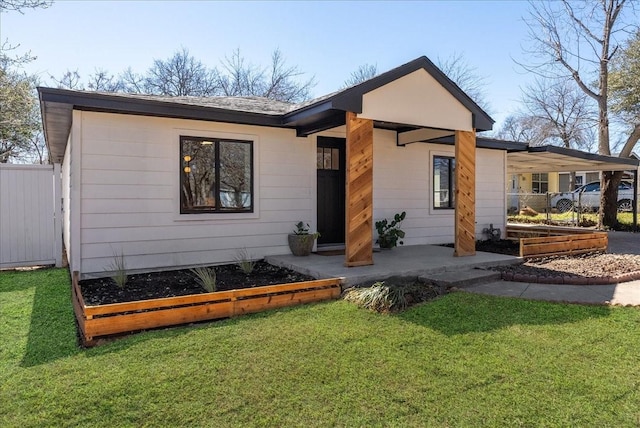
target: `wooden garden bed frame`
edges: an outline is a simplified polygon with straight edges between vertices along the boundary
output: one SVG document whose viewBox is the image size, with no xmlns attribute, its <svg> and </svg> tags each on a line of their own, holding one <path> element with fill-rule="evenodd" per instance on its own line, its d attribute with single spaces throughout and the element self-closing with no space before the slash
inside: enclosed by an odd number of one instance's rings
<svg viewBox="0 0 640 428">
<path fill-rule="evenodd" d="M 94 346 L 100 338 L 112 335 L 215 319 L 225 318 L 283 307 L 338 298 L 341 293 L 341 278 L 335 278 L 225 291 L 94 306 L 87 306 L 84 302 L 79 284 L 79 273 L 74 271 L 72 277 L 72 293 L 73 307 L 84 346 Z"/>
<path fill-rule="evenodd" d="M 519 239 L 520 245 L 520 257 L 527 258 L 539 257 L 557 255 L 568 255 L 581 254 L 596 251 L 606 251 L 608 246 L 608 236 L 606 232 L 600 232 L 589 229 L 583 230 L 572 228 L 568 228 L 545 226 L 525 226 L 507 225 L 507 237 L 510 239 Z"/>
</svg>

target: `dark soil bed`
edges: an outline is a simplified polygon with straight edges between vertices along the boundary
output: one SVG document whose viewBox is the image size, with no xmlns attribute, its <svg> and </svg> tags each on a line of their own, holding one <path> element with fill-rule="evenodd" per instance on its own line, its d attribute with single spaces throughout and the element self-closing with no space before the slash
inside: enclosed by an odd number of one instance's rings
<svg viewBox="0 0 640 428">
<path fill-rule="evenodd" d="M 476 243 L 476 251 L 488 252 L 509 255 L 515 256 L 519 256 L 519 244 L 517 241 L 507 240 L 477 240 Z M 455 244 L 445 244 L 446 247 L 453 248 Z"/>
<path fill-rule="evenodd" d="M 126 285 L 122 288 L 118 287 L 111 278 L 101 278 L 80 281 L 79 285 L 86 305 L 99 305 L 177 296 L 206 293 L 196 280 L 197 276 L 188 269 L 180 270 L 158 272 L 129 275 Z M 247 275 L 235 264 L 214 266 L 216 274 L 216 291 L 220 291 L 313 280 L 313 278 L 288 269 L 274 266 L 263 261 L 257 261 L 251 275 Z"/>
</svg>

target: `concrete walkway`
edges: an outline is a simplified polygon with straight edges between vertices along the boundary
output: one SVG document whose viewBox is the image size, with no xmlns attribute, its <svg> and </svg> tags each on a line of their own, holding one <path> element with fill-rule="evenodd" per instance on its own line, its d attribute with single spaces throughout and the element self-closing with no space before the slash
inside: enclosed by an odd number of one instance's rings
<svg viewBox="0 0 640 428">
<path fill-rule="evenodd" d="M 424 276 L 448 272 L 461 272 L 480 267 L 519 263 L 520 259 L 515 257 L 492 253 L 478 252 L 475 256 L 465 257 L 453 257 L 453 248 L 432 245 L 400 246 L 389 251 L 373 252 L 374 265 L 348 268 L 344 266 L 345 255 L 324 256 L 313 254 L 307 257 L 296 257 L 291 254 L 265 257 L 267 261 L 272 264 L 289 268 L 316 278 L 331 278 L 340 277 L 344 278 L 344 284 L 352 285 L 381 280 L 395 276 Z"/>
<path fill-rule="evenodd" d="M 612 285 L 580 285 L 546 284 L 499 281 L 494 281 L 488 283 L 463 287 L 465 291 L 483 294 L 551 301 L 593 304 L 607 304 L 640 306 L 640 281 L 634 281 Z M 609 253 L 626 254 L 635 254 L 640 255 L 640 233 L 620 232 L 609 232 Z"/>
<path fill-rule="evenodd" d="M 604 304 L 640 306 L 640 280 L 612 285 L 582 285 L 546 284 L 500 281 L 496 281 L 488 283 L 461 288 L 469 292 L 499 296 L 525 298 L 527 299 L 588 304 Z"/>
</svg>

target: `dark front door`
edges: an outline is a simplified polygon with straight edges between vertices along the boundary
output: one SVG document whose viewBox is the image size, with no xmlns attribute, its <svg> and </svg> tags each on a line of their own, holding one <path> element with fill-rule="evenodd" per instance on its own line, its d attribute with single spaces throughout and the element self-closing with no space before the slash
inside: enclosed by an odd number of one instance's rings
<svg viewBox="0 0 640 428">
<path fill-rule="evenodd" d="M 343 244 L 345 240 L 345 139 L 324 137 L 318 137 L 317 142 L 317 193 L 318 231 L 321 235 L 318 239 L 318 244 Z"/>
</svg>

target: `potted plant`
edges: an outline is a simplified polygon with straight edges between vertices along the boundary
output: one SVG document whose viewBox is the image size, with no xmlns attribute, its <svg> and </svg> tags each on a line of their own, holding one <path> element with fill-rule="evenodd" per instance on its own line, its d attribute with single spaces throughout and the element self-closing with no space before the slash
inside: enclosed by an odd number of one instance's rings
<svg viewBox="0 0 640 428">
<path fill-rule="evenodd" d="M 385 219 L 376 222 L 375 226 L 378 233 L 378 238 L 376 243 L 378 243 L 381 249 L 391 249 L 399 244 L 404 245 L 402 240 L 405 236 L 405 232 L 400 229 L 401 222 L 406 218 L 406 212 L 404 212 L 395 215 L 392 221 Z"/>
<path fill-rule="evenodd" d="M 314 242 L 320 235 L 318 232 L 312 233 L 309 232 L 309 224 L 301 221 L 295 224 L 296 229 L 292 233 L 288 235 L 288 244 L 293 255 L 298 256 L 308 256 L 311 252 L 313 248 Z"/>
</svg>

